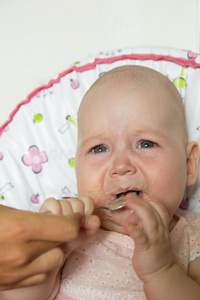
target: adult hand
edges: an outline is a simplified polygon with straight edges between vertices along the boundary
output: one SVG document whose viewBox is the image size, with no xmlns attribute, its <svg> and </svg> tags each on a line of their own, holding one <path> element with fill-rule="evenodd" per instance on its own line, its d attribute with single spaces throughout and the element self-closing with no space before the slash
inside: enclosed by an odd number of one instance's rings
<svg viewBox="0 0 200 300">
<path fill-rule="evenodd" d="M 53 198 L 46 199 L 40 209 L 40 213 L 49 213 L 57 215 L 73 216 L 74 217 L 78 216 L 81 217 L 82 215 L 82 221 L 80 225 L 80 229 L 78 234 L 76 238 L 71 241 L 72 242 L 63 243 L 63 249 L 65 253 L 65 258 L 67 258 L 70 253 L 75 249 L 84 243 L 89 238 L 95 235 L 99 229 L 100 225 L 100 220 L 98 216 L 92 215 L 95 206 L 92 198 L 88 196 L 84 196 L 79 198 L 76 197 L 66 198 L 62 200 L 57 200 Z"/>
<path fill-rule="evenodd" d="M 29 286 L 38 284 L 44 281 L 48 272 L 57 268 L 61 267 L 64 262 L 64 255 L 61 244 L 64 242 L 68 242 L 77 238 L 81 224 L 84 222 L 82 215 L 78 214 L 70 216 L 47 214 L 41 214 L 18 210 L 0 205 L 0 290 L 5 290 Z"/>
</svg>

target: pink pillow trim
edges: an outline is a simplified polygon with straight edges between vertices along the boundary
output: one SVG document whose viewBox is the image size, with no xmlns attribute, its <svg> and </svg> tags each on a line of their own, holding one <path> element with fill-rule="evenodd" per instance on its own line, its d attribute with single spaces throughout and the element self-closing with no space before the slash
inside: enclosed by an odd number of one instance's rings
<svg viewBox="0 0 200 300">
<path fill-rule="evenodd" d="M 193 59 L 188 59 L 176 57 L 168 56 L 168 55 L 146 54 L 125 54 L 125 55 L 109 57 L 110 58 L 96 58 L 93 63 L 89 63 L 83 66 L 78 67 L 74 66 L 63 72 L 59 74 L 57 79 L 50 80 L 48 84 L 40 87 L 36 89 L 28 95 L 26 100 L 20 102 L 10 115 L 8 121 L 5 122 L 0 128 L 0 137 L 4 131 L 6 127 L 12 120 L 14 116 L 17 112 L 21 106 L 29 102 L 29 101 L 43 90 L 49 88 L 54 84 L 60 82 L 61 78 L 74 71 L 79 72 L 81 72 L 93 69 L 99 64 L 106 64 L 112 63 L 119 60 L 139 60 L 143 61 L 145 60 L 162 61 L 166 61 L 173 62 L 184 67 L 200 68 L 200 64 L 198 63 Z"/>
</svg>

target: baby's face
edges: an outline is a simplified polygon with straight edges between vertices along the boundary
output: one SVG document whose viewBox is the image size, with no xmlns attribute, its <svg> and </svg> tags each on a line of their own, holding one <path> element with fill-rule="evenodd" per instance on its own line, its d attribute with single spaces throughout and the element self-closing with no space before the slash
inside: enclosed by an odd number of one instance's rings
<svg viewBox="0 0 200 300">
<path fill-rule="evenodd" d="M 123 85 L 116 90 L 112 88 L 108 90 L 104 88 L 97 89 L 94 93 L 89 94 L 79 114 L 79 134 L 76 161 L 76 170 L 79 196 L 88 195 L 94 199 L 96 206 L 106 206 L 124 193 L 137 191 L 137 197 L 141 197 L 145 193 L 161 202 L 172 216 L 178 207 L 183 196 L 187 178 L 186 153 L 186 147 L 177 125 L 177 107 L 172 100 L 172 96 L 165 87 L 155 88 L 139 84 L 132 87 Z M 130 213 L 127 209 L 115 211 L 98 210 L 104 229 L 123 232 L 122 223 Z"/>
</svg>

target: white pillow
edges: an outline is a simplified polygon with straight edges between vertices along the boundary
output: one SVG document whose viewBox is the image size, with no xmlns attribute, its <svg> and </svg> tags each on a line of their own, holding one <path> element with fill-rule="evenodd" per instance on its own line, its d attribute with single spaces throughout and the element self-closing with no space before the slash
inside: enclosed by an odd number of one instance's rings
<svg viewBox="0 0 200 300">
<path fill-rule="evenodd" d="M 29 209 L 33 206 L 40 205 L 48 197 L 76 196 L 77 192 L 74 168 L 74 160 L 77 132 L 76 121 L 77 111 L 81 100 L 87 90 L 98 77 L 111 69 L 121 65 L 132 64 L 147 66 L 163 73 L 176 85 L 183 99 L 185 107 L 189 137 L 190 140 L 200 141 L 200 56 L 190 51 L 170 48 L 146 47 L 136 47 L 102 53 L 95 57 L 88 58 L 73 65 L 55 79 L 51 80 L 48 84 L 37 89 L 28 96 L 26 101 L 21 102 L 11 115 L 10 120 L 0 128 L 0 203 L 20 209 Z M 197 182 L 194 186 L 187 189 L 182 207 L 193 211 L 200 212 L 200 182 L 199 177 Z M 187 200 L 189 198 L 189 208 Z"/>
</svg>

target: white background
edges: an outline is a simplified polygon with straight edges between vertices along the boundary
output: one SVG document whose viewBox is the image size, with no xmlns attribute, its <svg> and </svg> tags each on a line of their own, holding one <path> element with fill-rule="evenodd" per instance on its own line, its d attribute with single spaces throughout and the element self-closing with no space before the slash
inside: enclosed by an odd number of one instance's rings
<svg viewBox="0 0 200 300">
<path fill-rule="evenodd" d="M 99 52 L 132 46 L 163 46 L 179 48 L 200 52 L 200 0 L 33 0 L 0 0 L 0 125 L 4 123 L 18 103 L 25 99 L 30 92 L 40 86 L 59 73 L 67 69 L 69 65 L 77 61 L 99 53 Z"/>
</svg>

